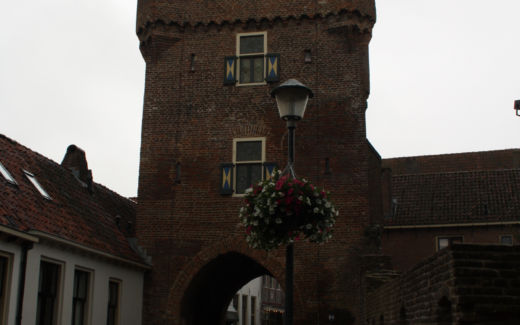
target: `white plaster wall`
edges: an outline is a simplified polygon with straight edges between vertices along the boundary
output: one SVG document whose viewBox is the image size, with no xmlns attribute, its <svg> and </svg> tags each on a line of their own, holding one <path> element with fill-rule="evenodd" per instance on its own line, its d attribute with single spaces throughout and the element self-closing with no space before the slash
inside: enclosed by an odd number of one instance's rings
<svg viewBox="0 0 520 325">
<path fill-rule="evenodd" d="M 261 325 L 261 311 L 262 313 L 261 304 L 262 278 L 263 277 L 259 277 L 252 280 L 240 289 L 237 293 L 239 296 L 239 308 L 238 312 L 240 321 L 239 320 L 239 325 Z M 247 302 L 248 304 L 246 319 L 245 318 L 246 322 L 244 322 L 244 318 L 242 316 L 242 296 L 244 295 L 248 296 Z M 255 312 L 255 324 L 250 324 L 251 311 L 253 306 L 251 306 L 251 296 L 256 297 L 256 305 L 254 306 Z"/>
<path fill-rule="evenodd" d="M 120 266 L 96 259 L 73 253 L 68 250 L 53 247 L 38 243 L 29 251 L 28 256 L 23 312 L 22 317 L 22 325 L 34 325 L 36 321 L 36 315 L 40 261 L 45 258 L 62 265 L 61 286 L 59 292 L 59 307 L 57 325 L 69 325 L 72 321 L 72 303 L 74 276 L 74 269 L 79 268 L 91 271 L 90 286 L 89 320 L 86 325 L 93 325 L 106 324 L 108 304 L 109 280 L 113 278 L 121 281 L 120 320 L 120 325 L 140 325 L 142 312 L 143 278 L 143 271 Z M 8 325 L 15 325 L 15 320 L 18 282 L 21 248 L 16 246 L 0 242 L 0 251 L 14 252 L 15 256 L 12 275 Z"/>
<path fill-rule="evenodd" d="M 17 301 L 19 286 L 19 282 L 21 250 L 21 246 L 11 243 L 7 243 L 0 240 L 0 251 L 7 254 L 11 255 L 9 268 L 10 266 L 9 274 L 11 281 L 8 281 L 8 285 L 6 294 L 8 298 L 7 301 L 6 312 L 7 310 L 7 324 L 15 324 Z"/>
</svg>

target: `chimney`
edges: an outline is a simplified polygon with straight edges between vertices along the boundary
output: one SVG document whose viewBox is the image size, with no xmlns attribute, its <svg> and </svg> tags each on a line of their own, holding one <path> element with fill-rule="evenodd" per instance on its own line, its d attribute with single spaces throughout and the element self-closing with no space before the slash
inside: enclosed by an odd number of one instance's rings
<svg viewBox="0 0 520 325">
<path fill-rule="evenodd" d="M 70 145 L 67 149 L 66 155 L 60 165 L 71 170 L 78 179 L 87 184 L 87 179 L 89 175 L 92 180 L 92 173 L 89 174 L 88 166 L 85 153 L 82 149 L 74 145 Z"/>
<path fill-rule="evenodd" d="M 388 167 L 384 167 L 382 170 L 382 182 L 383 210 L 384 219 L 388 219 L 392 218 L 392 210 L 391 212 L 392 206 L 392 169 Z"/>
<path fill-rule="evenodd" d="M 90 170 L 87 171 L 87 176 L 86 180 L 87 188 L 90 194 L 93 194 L 93 180 L 92 171 Z"/>
</svg>

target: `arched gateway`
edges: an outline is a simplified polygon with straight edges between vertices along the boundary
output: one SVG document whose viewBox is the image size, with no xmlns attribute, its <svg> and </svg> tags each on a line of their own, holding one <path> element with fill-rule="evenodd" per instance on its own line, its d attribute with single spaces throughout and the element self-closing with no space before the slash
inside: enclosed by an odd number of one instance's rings
<svg viewBox="0 0 520 325">
<path fill-rule="evenodd" d="M 371 190 L 382 187 L 372 175 L 380 176 L 378 157 L 366 140 L 365 113 L 369 91 L 368 47 L 375 20 L 375 0 L 299 0 L 277 1 L 225 0 L 138 0 L 137 29 L 141 52 L 146 63 L 146 81 L 144 98 L 137 223 L 136 228 L 140 244 L 152 258 L 153 269 L 145 276 L 143 324 L 222 325 L 224 309 L 237 289 L 254 277 L 266 274 L 274 276 L 284 286 L 285 248 L 267 253 L 248 248 L 243 236 L 245 230 L 239 222 L 238 211 L 243 202 L 242 193 L 253 181 L 267 177 L 267 166 L 285 167 L 287 147 L 286 124 L 279 118 L 275 100 L 268 95 L 276 86 L 289 79 L 297 79 L 315 92 L 296 133 L 296 173 L 331 192 L 339 213 L 334 240 L 322 246 L 301 242 L 295 244 L 295 325 L 329 323 L 329 314 L 334 313 L 334 323 L 355 324 L 358 313 L 358 258 L 363 252 L 364 228 L 382 217 L 380 193 Z"/>
</svg>

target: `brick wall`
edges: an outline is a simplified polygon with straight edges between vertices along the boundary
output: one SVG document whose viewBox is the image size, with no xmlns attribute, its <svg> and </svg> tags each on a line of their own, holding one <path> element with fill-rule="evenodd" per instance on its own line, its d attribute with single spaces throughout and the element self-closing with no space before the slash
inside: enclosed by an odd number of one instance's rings
<svg viewBox="0 0 520 325">
<path fill-rule="evenodd" d="M 383 159 L 383 166 L 391 168 L 394 175 L 437 173 L 441 173 L 463 171 L 479 171 L 490 170 L 511 169 L 520 168 L 520 150 L 516 149 L 504 150 L 478 152 L 460 153 L 452 154 L 436 155 L 409 157 Z"/>
<path fill-rule="evenodd" d="M 268 52 L 280 53 L 280 73 L 282 82 L 294 77 L 313 90 L 315 95 L 296 131 L 296 174 L 330 190 L 340 213 L 333 242 L 320 246 L 299 242 L 295 248 L 295 315 L 297 324 L 314 324 L 318 321 L 327 322 L 328 310 L 334 310 L 338 323 L 353 324 L 357 314 L 356 285 L 356 263 L 363 246 L 363 230 L 370 223 L 368 150 L 366 141 L 365 114 L 369 86 L 367 54 L 374 19 L 359 12 L 334 11 L 326 17 L 276 18 L 221 24 L 191 24 L 186 26 L 154 20 L 156 13 L 170 15 L 178 1 L 165 3 L 163 11 L 153 0 L 139 3 L 139 19 L 150 18 L 139 33 L 142 53 L 147 65 L 143 115 L 138 214 L 136 227 L 140 243 L 152 258 L 153 270 L 146 276 L 143 317 L 143 324 L 189 324 L 215 323 L 237 289 L 255 276 L 266 274 L 272 275 L 285 287 L 285 249 L 267 253 L 250 250 L 243 239 L 244 228 L 239 224 L 238 211 L 243 199 L 219 195 L 221 163 L 231 162 L 233 139 L 239 137 L 266 137 L 266 161 L 278 162 L 282 168 L 286 166 L 287 132 L 284 122 L 280 120 L 275 101 L 268 94 L 280 83 L 257 86 L 222 86 L 224 57 L 236 54 L 236 33 L 266 31 Z M 250 1 L 207 1 L 212 5 L 217 3 L 248 17 Z M 352 3 L 373 5 L 373 1 L 332 1 L 328 3 L 344 3 L 347 10 Z M 304 63 L 304 50 L 312 50 L 312 64 Z M 181 163 L 180 182 L 176 182 L 176 163 Z M 331 174 L 325 175 L 325 158 L 329 158 Z M 192 53 L 195 57 L 194 70 L 189 69 Z M 186 11 L 186 20 L 195 21 L 189 16 L 196 14 Z M 200 20 L 209 19 L 210 9 Z M 259 10 L 255 15 L 270 15 Z M 202 2 L 185 3 L 199 6 Z M 278 1 L 275 7 L 287 3 Z"/>
<path fill-rule="evenodd" d="M 433 256 L 415 265 L 398 278 L 386 277 L 386 283 L 370 293 L 366 294 L 366 310 L 362 311 L 358 324 L 416 324 L 507 325 L 518 324 L 520 320 L 520 246 L 482 245 L 455 244 L 451 247 L 440 251 Z M 374 273 L 368 273 L 366 278 L 373 277 Z"/>
<path fill-rule="evenodd" d="M 500 235 L 511 235 L 513 230 L 508 226 L 465 226 L 463 227 L 453 227 L 419 228 L 391 229 L 385 228 L 381 241 L 382 253 L 392 256 L 393 264 L 395 270 L 406 271 L 414 265 L 434 254 L 437 250 L 437 237 L 448 236 L 463 236 L 464 243 L 485 244 L 500 244 Z"/>
</svg>

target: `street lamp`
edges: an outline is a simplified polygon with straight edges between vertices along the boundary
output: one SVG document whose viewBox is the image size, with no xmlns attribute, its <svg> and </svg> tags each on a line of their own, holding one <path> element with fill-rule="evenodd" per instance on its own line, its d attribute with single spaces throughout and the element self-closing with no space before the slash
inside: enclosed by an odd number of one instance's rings
<svg viewBox="0 0 520 325">
<path fill-rule="evenodd" d="M 312 90 L 294 79 L 291 79 L 277 87 L 271 92 L 271 96 L 276 98 L 279 111 L 281 118 L 287 122 L 287 127 L 289 131 L 288 140 L 288 172 L 291 178 L 295 178 L 294 167 L 294 131 L 298 121 L 303 118 L 309 97 L 310 98 L 314 97 Z M 293 301 L 294 281 L 293 277 L 294 273 L 294 244 L 286 245 L 286 284 L 285 307 L 285 321 L 284 325 L 293 325 Z"/>
</svg>

